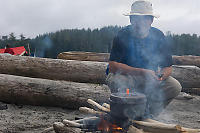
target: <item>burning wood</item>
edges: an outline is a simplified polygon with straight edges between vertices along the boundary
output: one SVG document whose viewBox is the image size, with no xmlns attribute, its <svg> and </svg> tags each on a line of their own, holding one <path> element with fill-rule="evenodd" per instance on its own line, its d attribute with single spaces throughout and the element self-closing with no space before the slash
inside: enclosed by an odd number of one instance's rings
<svg viewBox="0 0 200 133">
<path fill-rule="evenodd" d="M 101 111 L 97 111 L 93 109 L 85 107 L 81 107 L 79 110 L 89 114 L 95 115 L 98 117 L 91 117 L 73 121 L 67 120 L 63 120 L 63 122 L 57 122 L 53 124 L 53 127 L 49 128 L 48 127 L 49 131 L 53 129 L 51 128 L 53 128 L 56 133 L 81 133 L 82 131 L 86 132 L 99 133 L 147 133 L 200 133 L 200 129 L 195 129 L 185 128 L 178 125 L 166 124 L 154 120 L 148 119 L 144 121 L 137 121 L 128 119 L 128 121 L 122 121 L 119 119 L 112 118 L 111 113 L 111 112 L 107 110 L 110 108 L 109 104 L 105 103 L 104 102 L 104 106 L 102 105 L 101 105 L 90 99 L 88 103 L 89 103 L 94 106 L 101 110 Z M 108 107 L 106 111 L 105 110 L 106 107 Z M 49 132 L 46 130 L 44 130 L 46 131 L 45 133 Z M 124 123 L 120 125 L 119 123 Z M 104 107 L 103 110 L 102 109 L 102 107 Z"/>
</svg>

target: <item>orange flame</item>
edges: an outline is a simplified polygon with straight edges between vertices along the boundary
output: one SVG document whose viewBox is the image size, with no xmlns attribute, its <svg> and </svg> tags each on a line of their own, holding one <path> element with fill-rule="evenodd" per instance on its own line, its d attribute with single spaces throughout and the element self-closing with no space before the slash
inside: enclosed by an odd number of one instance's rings
<svg viewBox="0 0 200 133">
<path fill-rule="evenodd" d="M 117 125 L 111 125 L 113 126 L 112 129 L 117 130 L 122 130 L 122 128 L 120 127 L 115 126 Z"/>
<path fill-rule="evenodd" d="M 103 119 L 102 119 L 99 125 L 98 126 L 98 130 L 103 131 L 110 132 L 108 131 L 116 130 L 114 131 L 112 132 L 114 133 L 120 133 L 121 130 L 124 130 L 122 128 L 117 126 L 118 125 L 112 124 L 109 122 Z"/>
<path fill-rule="evenodd" d="M 127 95 L 129 95 L 130 92 L 128 87 L 126 90 Z"/>
</svg>

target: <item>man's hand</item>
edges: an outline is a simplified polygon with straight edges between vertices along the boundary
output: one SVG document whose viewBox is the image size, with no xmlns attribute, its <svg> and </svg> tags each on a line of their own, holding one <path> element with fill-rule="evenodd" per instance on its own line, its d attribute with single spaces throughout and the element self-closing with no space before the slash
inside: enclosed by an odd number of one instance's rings
<svg viewBox="0 0 200 133">
<path fill-rule="evenodd" d="M 162 78 L 161 76 L 160 80 L 165 80 L 166 79 L 171 75 L 172 71 L 172 67 L 166 67 L 162 69 L 160 73 L 162 74 Z"/>
<path fill-rule="evenodd" d="M 172 67 L 167 67 L 162 69 L 161 72 L 163 72 L 159 74 L 161 76 L 157 76 L 158 74 L 156 72 L 148 69 L 136 68 L 129 66 L 125 64 L 120 63 L 112 61 L 110 61 L 109 64 L 109 71 L 113 73 L 115 73 L 119 72 L 121 74 L 127 75 L 142 76 L 146 77 L 148 80 L 148 78 L 156 80 L 161 80 L 161 81 L 166 79 L 170 76 L 172 71 Z"/>
<path fill-rule="evenodd" d="M 163 70 L 155 72 L 151 70 L 146 70 L 145 74 L 146 73 L 146 75 L 145 75 L 148 81 L 149 78 L 150 79 L 152 79 L 162 81 L 166 79 L 171 75 L 172 69 L 171 67 L 166 67 L 168 68 L 164 68 Z"/>
<path fill-rule="evenodd" d="M 163 68 L 163 69 L 156 72 L 156 74 L 158 78 L 158 80 L 160 80 L 161 81 L 166 79 L 171 75 L 172 71 L 172 67 L 165 67 L 167 68 Z"/>
<path fill-rule="evenodd" d="M 146 68 L 145 72 L 145 76 L 147 80 L 153 79 L 154 80 L 159 80 L 159 78 L 156 73 L 157 72 L 155 72 L 151 70 L 147 70 Z"/>
</svg>

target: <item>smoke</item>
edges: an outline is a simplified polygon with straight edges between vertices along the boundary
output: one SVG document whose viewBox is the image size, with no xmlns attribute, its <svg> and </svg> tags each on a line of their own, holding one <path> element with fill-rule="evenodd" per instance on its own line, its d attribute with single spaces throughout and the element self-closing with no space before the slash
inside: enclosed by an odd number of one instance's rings
<svg viewBox="0 0 200 133">
<path fill-rule="evenodd" d="M 50 37 L 46 35 L 40 42 L 36 42 L 38 43 L 36 46 L 34 55 L 37 57 L 45 57 L 45 52 L 50 49 L 52 48 L 53 44 L 50 38 L 48 38 Z"/>
<path fill-rule="evenodd" d="M 133 76 L 128 75 L 127 77 L 124 76 L 119 73 L 116 74 L 111 76 L 111 79 L 108 79 L 112 82 L 114 82 L 113 86 L 114 84 L 113 88 L 117 89 L 117 92 L 122 93 L 126 93 L 126 89 L 129 89 L 131 93 L 134 92 L 135 85 L 134 81 L 135 81 Z"/>
<path fill-rule="evenodd" d="M 119 72 L 113 76 L 111 80 L 114 82 L 112 87 L 116 89 L 120 93 L 126 93 L 126 89 L 128 88 L 130 89 L 130 93 L 134 93 L 136 92 L 145 94 L 147 100 L 145 117 L 147 118 L 156 116 L 160 114 L 168 103 L 167 100 L 165 87 L 167 87 L 164 82 L 165 81 L 160 81 L 156 79 L 150 74 L 149 74 L 142 76 L 127 76 L 121 75 L 121 72 Z M 148 38 L 152 38 L 149 40 L 141 39 L 142 41 L 138 40 L 130 39 L 128 43 L 130 43 L 129 45 L 130 47 L 128 52 L 126 53 L 129 59 L 126 59 L 127 65 L 131 66 L 150 70 L 156 72 L 163 67 L 165 67 L 165 61 L 170 61 L 171 49 L 170 51 L 169 42 L 172 40 L 166 40 L 157 34 L 149 34 Z M 156 45 L 152 41 L 154 38 L 155 42 L 160 42 L 160 44 Z M 160 52 L 158 47 L 159 46 L 163 47 Z M 168 55 L 166 56 L 161 56 L 163 55 Z M 132 44 L 135 43 L 135 45 Z M 136 54 L 139 53 L 141 54 Z"/>
<path fill-rule="evenodd" d="M 171 113 L 173 114 L 170 114 L 164 111 L 164 113 L 162 113 L 162 116 L 159 116 L 155 118 L 156 120 L 162 122 L 166 123 L 175 124 L 174 116 L 173 115 L 175 114 Z"/>
</svg>

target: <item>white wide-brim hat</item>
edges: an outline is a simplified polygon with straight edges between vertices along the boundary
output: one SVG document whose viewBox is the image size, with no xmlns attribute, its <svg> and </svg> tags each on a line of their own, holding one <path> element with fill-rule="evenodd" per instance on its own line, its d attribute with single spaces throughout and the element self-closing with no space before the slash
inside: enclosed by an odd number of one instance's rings
<svg viewBox="0 0 200 133">
<path fill-rule="evenodd" d="M 134 2 L 131 7 L 131 12 L 123 15 L 128 16 L 137 15 L 141 15 L 145 16 L 143 15 L 148 15 L 152 16 L 156 18 L 159 18 L 159 15 L 153 13 L 153 9 L 152 4 L 150 1 L 144 0 L 139 0 L 135 2 Z"/>
</svg>

